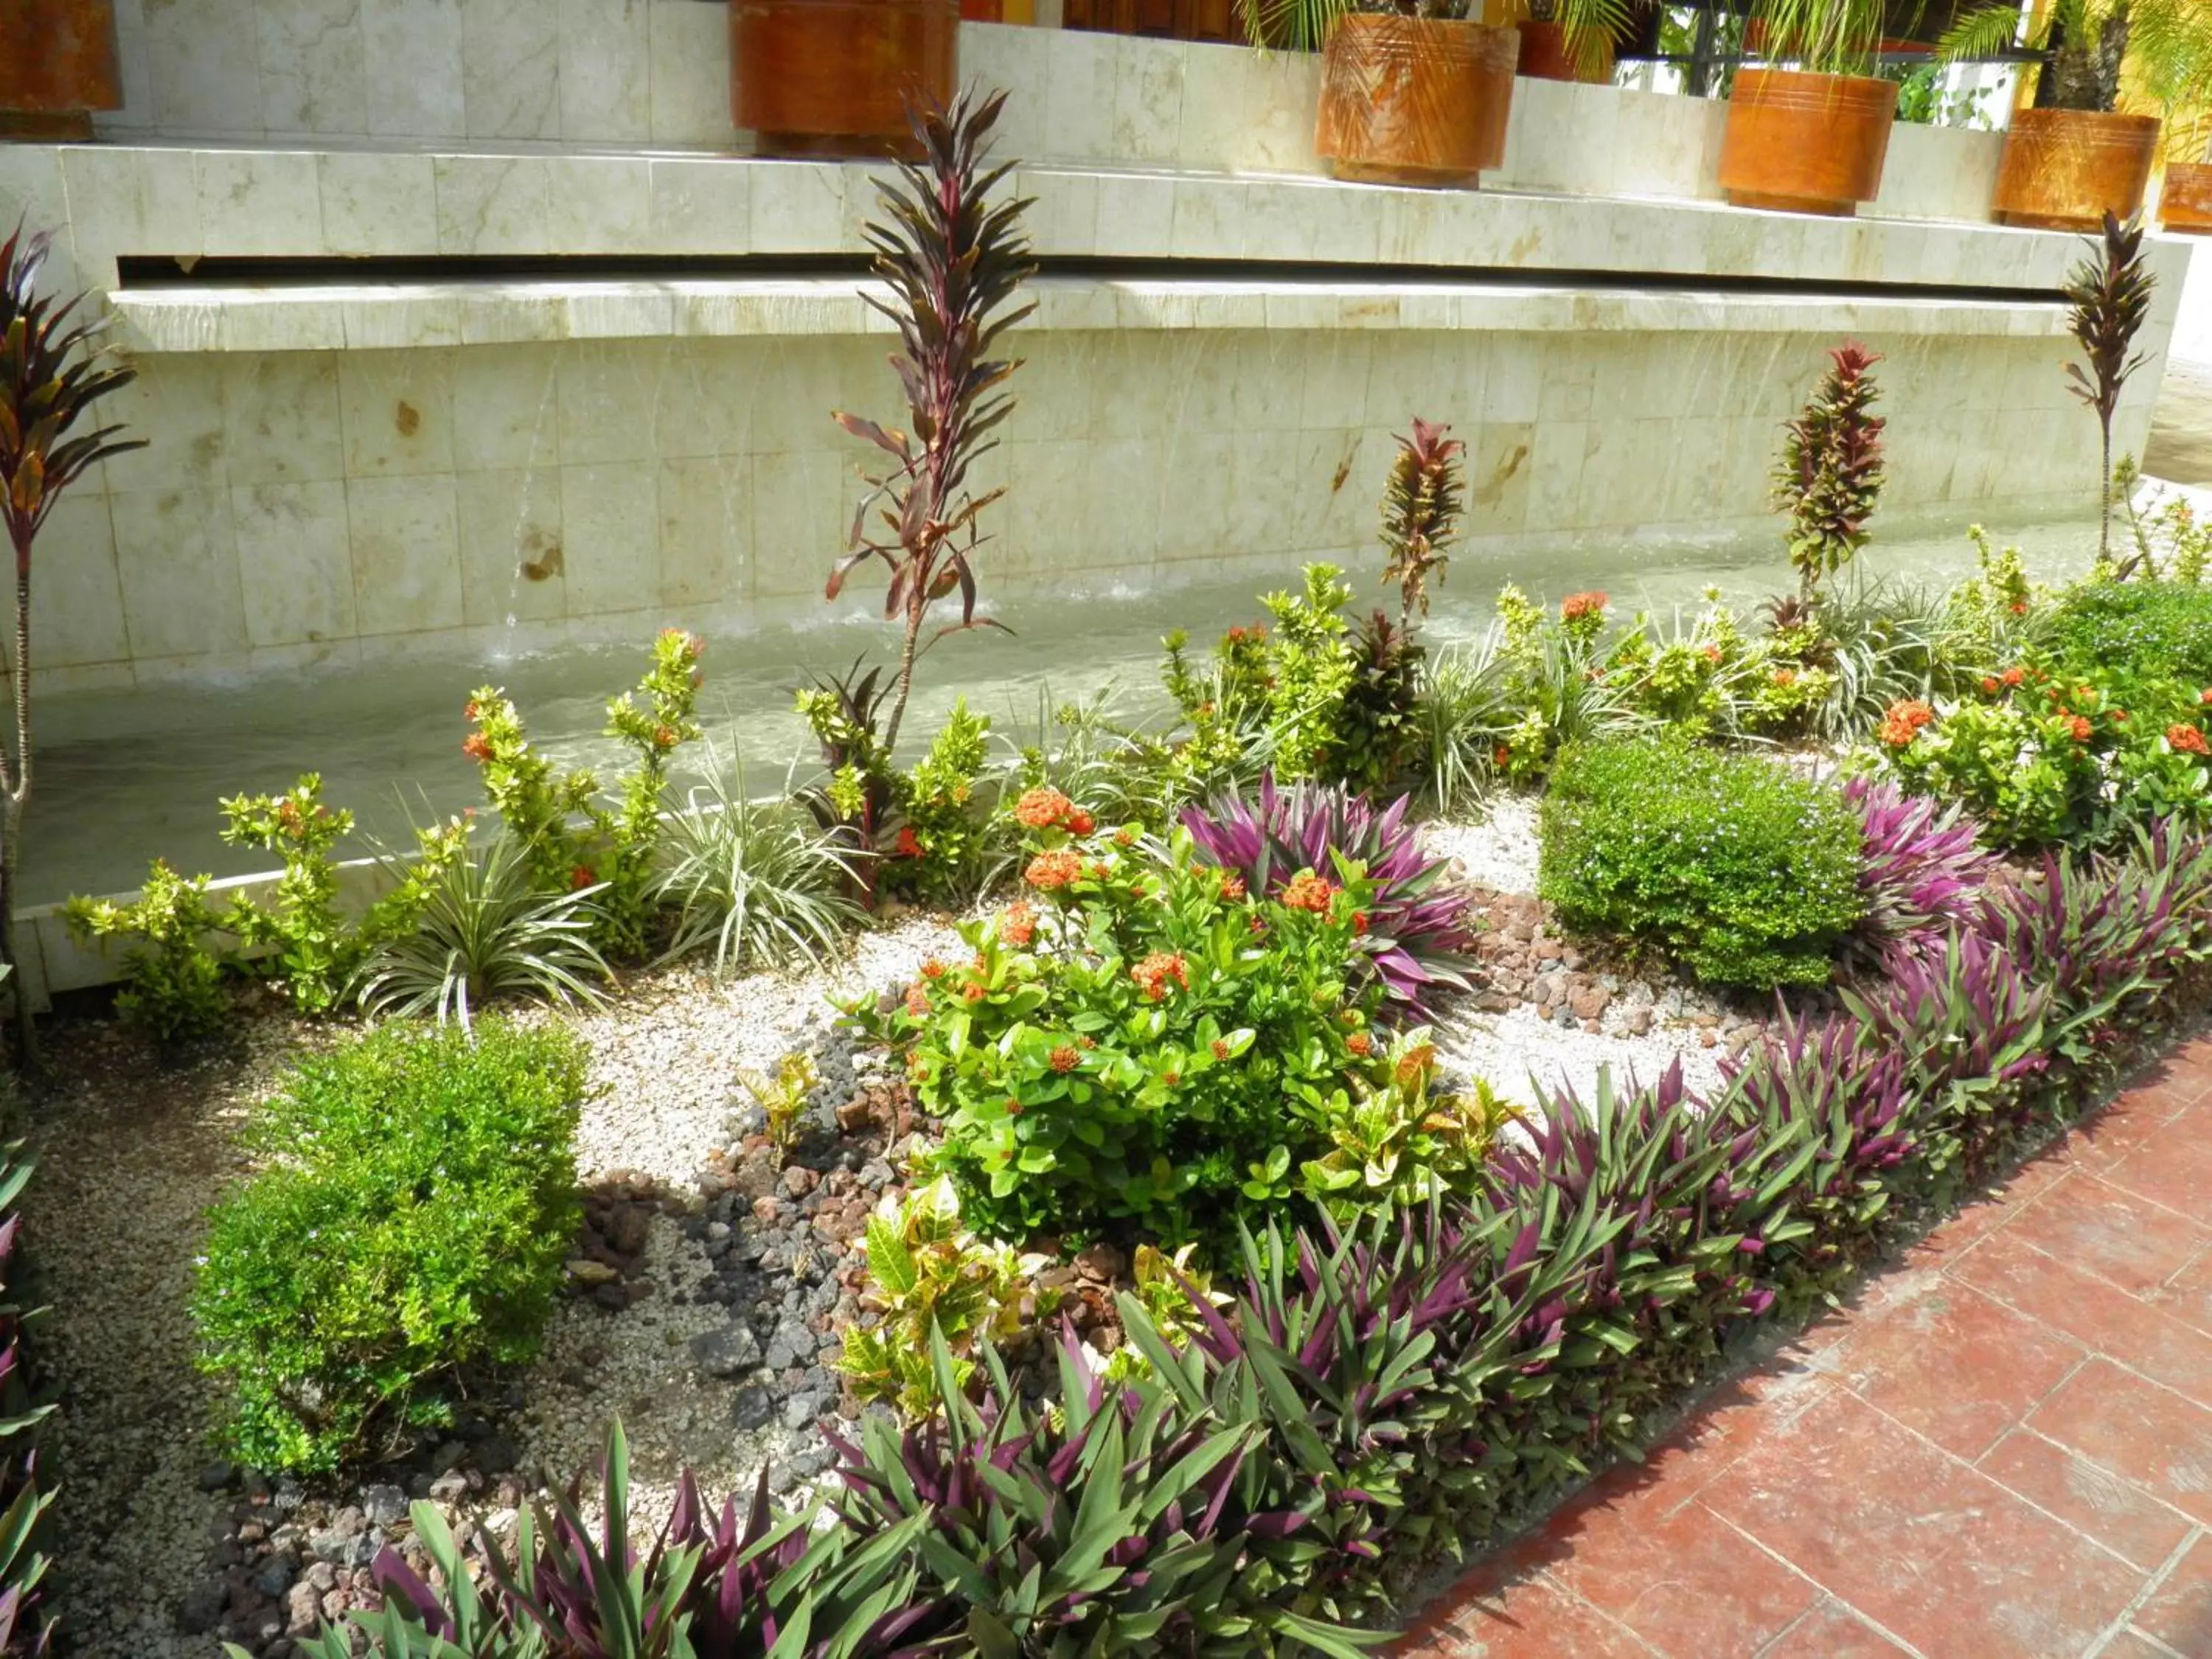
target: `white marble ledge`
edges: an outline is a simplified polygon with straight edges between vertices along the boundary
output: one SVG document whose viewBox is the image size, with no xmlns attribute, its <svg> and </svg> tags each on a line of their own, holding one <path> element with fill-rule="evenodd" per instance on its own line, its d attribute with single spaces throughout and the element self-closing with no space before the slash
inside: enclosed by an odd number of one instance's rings
<svg viewBox="0 0 2212 1659">
<path fill-rule="evenodd" d="M 1043 277 L 1030 285 L 1037 309 L 1024 328 L 1054 331 L 1178 330 L 1814 333 L 2045 337 L 2064 332 L 2064 313 L 2057 303 L 2004 303 L 1917 295 L 1842 297 L 1822 294 L 1474 283 L 1339 283 Z M 884 334 L 891 325 L 862 297 L 870 285 L 842 278 L 662 282 L 447 283 L 127 290 L 114 296 L 121 345 L 140 354 L 396 349 L 587 339 Z"/>
</svg>

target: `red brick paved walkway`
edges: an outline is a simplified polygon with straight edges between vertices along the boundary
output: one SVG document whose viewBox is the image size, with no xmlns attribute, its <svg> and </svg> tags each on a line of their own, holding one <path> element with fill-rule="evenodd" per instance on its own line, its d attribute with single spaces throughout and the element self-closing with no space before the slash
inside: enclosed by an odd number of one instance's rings
<svg viewBox="0 0 2212 1659">
<path fill-rule="evenodd" d="M 2014 1178 L 2000 1195 L 1963 1212 L 1863 1290 L 1853 1309 L 1814 1327 L 1769 1365 L 1723 1388 L 1642 1467 L 1612 1470 L 1528 1540 L 1475 1567 L 1395 1650 L 1403 1659 L 1842 1659 L 1911 1654 L 1928 1659 L 2212 1659 L 2212 1041 L 2201 1041 Z"/>
</svg>

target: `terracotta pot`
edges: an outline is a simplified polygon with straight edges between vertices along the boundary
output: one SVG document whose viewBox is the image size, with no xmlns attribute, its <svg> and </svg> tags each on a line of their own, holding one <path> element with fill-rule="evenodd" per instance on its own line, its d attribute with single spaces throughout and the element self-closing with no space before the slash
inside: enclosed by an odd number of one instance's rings
<svg viewBox="0 0 2212 1659">
<path fill-rule="evenodd" d="M 2166 166 L 2158 216 L 2162 228 L 2170 232 L 2212 234 L 2212 163 L 2176 163 Z"/>
<path fill-rule="evenodd" d="M 1417 19 L 1356 12 L 1340 20 L 1326 42 L 1316 147 L 1336 178 L 1359 181 L 1435 186 L 1476 186 L 1480 172 L 1502 161 L 1520 36 L 1512 27 L 1491 27 L 1463 21 Z"/>
<path fill-rule="evenodd" d="M 757 133 L 762 154 L 857 156 L 917 154 L 906 118 L 908 95 L 948 100 L 953 94 L 959 0 L 731 0 L 733 124 Z"/>
<path fill-rule="evenodd" d="M 1730 94 L 1718 179 L 1731 203 L 1741 206 L 1847 217 L 1878 194 L 1899 89 L 1896 83 L 1869 77 L 1823 75 L 1792 70 L 1739 69 Z"/>
<path fill-rule="evenodd" d="M 2075 230 L 2095 230 L 2108 210 L 2125 220 L 2142 208 L 2160 128 L 2156 118 L 2112 113 L 2032 108 L 2014 112 L 2002 157 L 1993 206 L 1997 222 L 2007 225 Z"/>
<path fill-rule="evenodd" d="M 1524 77 L 1594 84 L 1611 84 L 1615 64 L 1615 47 L 1610 37 L 1604 40 L 1597 61 L 1589 73 L 1583 73 L 1577 52 L 1570 46 L 1566 30 L 1559 23 L 1525 20 L 1516 25 L 1521 40 L 1516 73 Z"/>
<path fill-rule="evenodd" d="M 119 109 L 123 102 L 112 0 L 0 0 L 0 137 L 51 141 L 88 139 L 93 136 L 90 111 Z"/>
</svg>

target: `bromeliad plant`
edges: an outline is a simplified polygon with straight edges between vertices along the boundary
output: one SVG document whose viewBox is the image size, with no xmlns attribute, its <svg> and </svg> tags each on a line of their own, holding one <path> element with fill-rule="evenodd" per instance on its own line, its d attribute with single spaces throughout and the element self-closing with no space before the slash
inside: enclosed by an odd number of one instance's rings
<svg viewBox="0 0 2212 1659">
<path fill-rule="evenodd" d="M 1879 392 L 1870 370 L 1881 359 L 1853 342 L 1830 350 L 1831 362 L 1801 415 L 1787 423 L 1773 475 L 1775 507 L 1790 515 L 1789 554 L 1800 581 L 1800 599 L 1810 605 L 1823 577 L 1836 574 L 1869 540 L 1867 526 L 1885 481 L 1882 440 L 1885 420 L 1870 411 Z"/>
<path fill-rule="evenodd" d="M 136 370 L 112 362 L 100 337 L 104 324 L 71 319 L 87 296 L 62 301 L 39 292 L 39 281 L 52 244 L 50 234 L 29 234 L 21 223 L 0 247 L 0 513 L 15 561 L 14 629 L 0 656 L 12 695 L 12 743 L 0 740 L 0 965 L 13 973 L 16 964 L 13 926 L 24 815 L 33 785 L 31 614 L 33 550 L 52 510 L 70 489 L 103 460 L 145 447 L 144 440 L 125 440 L 121 425 L 88 426 L 94 407 L 136 379 Z M 14 981 L 18 1065 L 35 1066 L 38 1054 L 30 999 L 18 977 Z"/>
<path fill-rule="evenodd" d="M 2135 339 L 2147 319 L 2155 280 L 2142 253 L 2143 225 L 2139 216 L 2124 224 L 2109 210 L 2104 216 L 2101 237 L 2070 273 L 2062 290 L 2069 301 L 2069 327 L 2087 362 L 2065 364 L 2069 390 L 2097 416 L 2100 435 L 2100 561 L 2109 561 L 2114 471 L 2112 442 L 2112 422 L 2124 386 L 2145 359 L 2133 349 Z"/>
<path fill-rule="evenodd" d="M 1210 863 L 1235 873 L 1251 893 L 1277 897 L 1307 872 L 1327 872 L 1346 861 L 1362 867 L 1369 893 L 1358 945 L 1388 993 L 1390 1012 L 1418 1019 L 1433 1015 L 1435 999 L 1448 990 L 1468 990 L 1463 971 L 1474 942 L 1466 896 L 1448 882 L 1446 863 L 1423 855 L 1416 827 L 1406 820 L 1409 802 L 1403 796 L 1378 813 L 1365 796 L 1311 783 L 1279 789 L 1272 775 L 1263 775 L 1254 799 L 1224 795 L 1205 807 L 1188 806 L 1179 819 L 1197 853 Z"/>
<path fill-rule="evenodd" d="M 890 301 L 868 295 L 868 303 L 892 321 L 902 343 L 890 360 L 907 398 L 910 432 L 841 410 L 834 417 L 847 431 L 875 445 L 891 459 L 888 470 L 872 477 L 825 594 L 834 601 L 852 568 L 869 559 L 881 560 L 890 574 L 884 614 L 902 627 L 901 651 L 880 745 L 886 757 L 895 751 L 929 611 L 937 601 L 958 589 L 961 620 L 932 638 L 980 625 L 972 556 L 982 542 L 979 515 L 1005 491 L 969 492 L 969 469 L 997 443 L 991 434 L 1012 410 L 1012 398 L 997 392 L 1020 363 L 990 356 L 1002 336 L 1035 307 L 1013 302 L 1032 270 L 1020 227 L 1027 200 L 989 201 L 1012 165 L 989 166 L 988 155 L 1006 95 L 963 93 L 948 106 L 916 109 L 911 122 L 925 161 L 899 163 L 897 179 L 877 184 L 885 219 L 865 226 L 876 273 L 893 291 Z M 868 535 L 868 514 L 878 502 L 887 539 Z"/>
</svg>

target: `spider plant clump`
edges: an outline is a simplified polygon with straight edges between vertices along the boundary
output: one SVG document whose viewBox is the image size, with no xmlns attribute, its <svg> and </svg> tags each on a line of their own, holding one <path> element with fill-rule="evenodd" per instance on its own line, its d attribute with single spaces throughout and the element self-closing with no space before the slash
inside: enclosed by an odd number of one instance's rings
<svg viewBox="0 0 2212 1659">
<path fill-rule="evenodd" d="M 1003 334 L 1035 309 L 1014 301 L 1032 270 L 1020 227 L 1027 200 L 989 200 L 1012 164 L 988 165 L 989 150 L 1006 95 L 963 94 L 949 107 L 917 109 L 911 122 L 925 160 L 899 162 L 897 179 L 877 185 L 886 217 L 864 228 L 874 252 L 873 270 L 891 289 L 890 299 L 866 296 L 897 328 L 902 349 L 890 359 L 906 395 L 910 431 L 890 428 L 854 413 L 836 411 L 837 423 L 890 456 L 888 469 L 872 477 L 825 593 L 833 601 L 856 565 L 878 559 L 890 573 L 884 614 L 902 628 L 902 646 L 880 745 L 886 756 L 895 751 L 928 615 L 935 602 L 958 590 L 961 619 L 932 638 L 989 623 L 975 616 L 976 583 L 971 559 L 983 540 L 979 515 L 1005 491 L 969 492 L 969 474 L 1012 408 L 1012 398 L 998 392 L 1020 362 L 991 356 Z M 869 534 L 871 508 L 889 535 Z"/>
<path fill-rule="evenodd" d="M 1800 597 L 1808 604 L 1816 597 L 1822 577 L 1839 572 L 1870 539 L 1866 527 L 1885 483 L 1882 447 L 1883 418 L 1870 412 L 1879 392 L 1870 371 L 1881 358 L 1854 343 L 1832 349 L 1830 363 L 1800 416 L 1788 422 L 1773 476 L 1775 507 L 1790 515 L 1789 554 L 1800 579 Z"/>
</svg>

